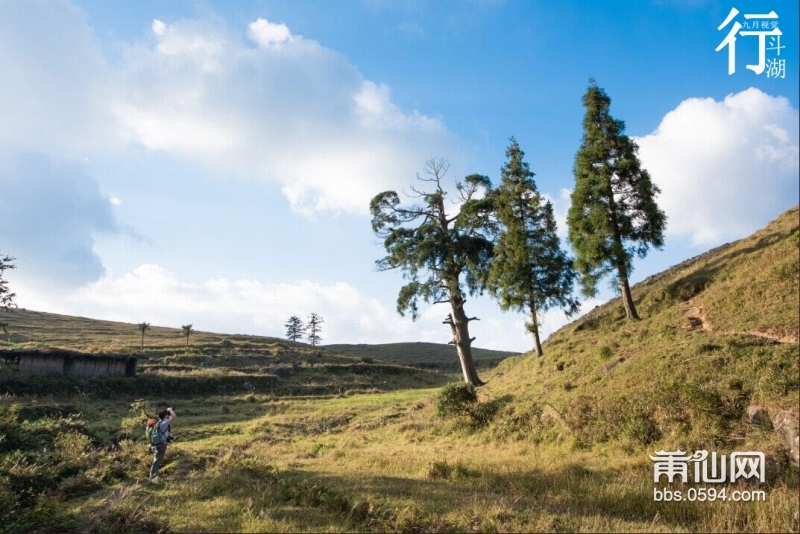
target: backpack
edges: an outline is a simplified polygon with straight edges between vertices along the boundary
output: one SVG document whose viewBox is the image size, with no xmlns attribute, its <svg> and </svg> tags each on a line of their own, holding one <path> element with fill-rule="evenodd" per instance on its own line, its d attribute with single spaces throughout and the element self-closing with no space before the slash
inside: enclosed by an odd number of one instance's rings
<svg viewBox="0 0 800 534">
<path fill-rule="evenodd" d="M 150 445 L 156 445 L 161 443 L 166 442 L 166 438 L 164 434 L 160 431 L 159 421 L 155 419 L 151 418 L 147 421 L 145 433 L 147 438 Z"/>
</svg>

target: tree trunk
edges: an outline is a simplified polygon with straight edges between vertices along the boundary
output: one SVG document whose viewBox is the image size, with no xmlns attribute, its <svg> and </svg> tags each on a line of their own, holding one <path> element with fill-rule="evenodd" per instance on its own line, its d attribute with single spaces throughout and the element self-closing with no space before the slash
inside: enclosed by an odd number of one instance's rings
<svg viewBox="0 0 800 534">
<path fill-rule="evenodd" d="M 464 381 L 477 387 L 485 384 L 478 376 L 474 363 L 471 350 L 471 344 L 474 338 L 470 338 L 468 325 L 469 321 L 463 309 L 464 299 L 459 296 L 450 298 L 452 312 L 445 323 L 450 324 L 453 337 L 453 341 L 461 364 Z"/>
<path fill-rule="evenodd" d="M 628 280 L 623 270 L 620 270 L 620 283 L 622 298 L 626 313 L 628 319 L 636 320 L 640 319 L 635 308 Z"/>
<path fill-rule="evenodd" d="M 535 345 L 537 356 L 541 357 L 543 354 L 542 346 L 540 341 L 539 328 L 536 311 L 532 306 L 531 311 L 531 320 L 532 332 L 534 337 Z"/>
<path fill-rule="evenodd" d="M 618 272 L 622 297 L 626 315 L 629 320 L 640 320 L 634 305 L 629 285 L 627 269 L 628 259 L 623 245 L 619 227 L 616 204 L 614 200 L 613 189 L 609 180 L 609 203 L 612 227 L 613 227 L 614 246 L 612 253 L 615 257 L 615 262 Z"/>
</svg>

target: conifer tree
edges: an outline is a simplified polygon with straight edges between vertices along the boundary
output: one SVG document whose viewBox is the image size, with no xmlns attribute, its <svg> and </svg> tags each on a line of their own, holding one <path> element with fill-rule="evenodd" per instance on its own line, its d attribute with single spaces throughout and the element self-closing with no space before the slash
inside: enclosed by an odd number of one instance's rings
<svg viewBox="0 0 800 534">
<path fill-rule="evenodd" d="M 291 316 L 287 321 L 284 326 L 286 327 L 286 338 L 293 341 L 297 341 L 302 339 L 304 335 L 305 326 L 303 322 L 299 317 L 295 316 Z"/>
<path fill-rule="evenodd" d="M 449 325 L 465 382 L 477 386 L 484 384 L 478 376 L 472 355 L 471 345 L 475 338 L 469 335 L 469 322 L 478 318 L 468 317 L 464 309 L 466 291 L 473 295 L 483 291 L 492 254 L 493 242 L 489 223 L 490 205 L 486 198 L 479 199 L 480 193 L 491 190 L 491 183 L 487 177 L 475 174 L 465 178 L 463 182 L 456 182 L 456 189 L 459 195 L 460 207 L 456 213 L 449 213 L 444 181 L 449 165 L 442 159 L 434 158 L 427 162 L 426 177 L 416 176 L 425 189 L 411 188 L 419 202 L 402 207 L 399 195 L 394 191 L 384 191 L 373 198 L 370 205 L 373 232 L 383 239 L 387 255 L 376 263 L 380 270 L 400 269 L 409 282 L 400 289 L 397 301 L 397 311 L 402 315 L 411 311 L 412 320 L 418 318 L 418 301 L 449 304 L 450 310 L 443 323 Z"/>
<path fill-rule="evenodd" d="M 315 347 L 322 339 L 319 333 L 322 330 L 321 325 L 324 321 L 322 317 L 315 313 L 311 313 L 305 328 L 308 333 L 307 336 L 313 347 Z"/>
<path fill-rule="evenodd" d="M 527 311 L 531 319 L 525 326 L 533 334 L 536 352 L 540 357 L 543 353 L 539 333 L 538 315 L 554 307 L 563 307 L 568 317 L 578 310 L 579 302 L 571 296 L 576 275 L 572 262 L 561 248 L 551 203 L 544 200 L 538 191 L 531 171 L 516 140 L 512 136 L 511 143 L 506 152 L 507 161 L 502 170 L 502 182 L 493 194 L 497 219 L 500 225 L 499 233 L 487 286 L 490 293 L 498 299 L 503 310 Z"/>
<path fill-rule="evenodd" d="M 5 256 L 0 255 L 0 309 L 7 311 L 9 311 L 11 307 L 17 307 L 13 300 L 16 295 L 9 290 L 8 283 L 3 277 L 4 271 L 7 269 L 13 269 L 16 267 L 12 262 L 16 259 L 7 255 Z"/>
<path fill-rule="evenodd" d="M 625 133 L 624 121 L 614 119 L 609 113 L 610 99 L 592 78 L 582 101 L 586 111 L 583 122 L 583 137 L 581 146 L 576 155 L 573 172 L 576 180 L 568 216 L 569 239 L 576 253 L 575 265 L 580 273 L 583 293 L 588 297 L 595 296 L 598 279 L 615 272 L 626 313 L 628 319 L 638 319 L 629 284 L 633 256 L 645 257 L 650 247 L 662 249 L 666 217 L 656 203 L 655 197 L 660 191 L 638 159 L 638 146 Z"/>
</svg>

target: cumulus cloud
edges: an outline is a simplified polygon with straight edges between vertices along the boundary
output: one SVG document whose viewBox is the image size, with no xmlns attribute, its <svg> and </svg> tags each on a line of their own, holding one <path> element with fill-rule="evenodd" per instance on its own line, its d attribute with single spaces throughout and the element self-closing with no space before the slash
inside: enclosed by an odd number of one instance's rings
<svg viewBox="0 0 800 534">
<path fill-rule="evenodd" d="M 308 281 L 293 283 L 279 283 L 248 279 L 231 280 L 224 278 L 209 279 L 201 283 L 186 283 L 176 274 L 158 265 L 144 264 L 121 276 L 109 271 L 100 279 L 75 290 L 65 291 L 43 291 L 22 281 L 17 285 L 19 306 L 56 312 L 130 322 L 147 321 L 157 325 L 170 326 L 191 323 L 199 330 L 276 336 L 283 337 L 285 332 L 284 323 L 293 314 L 305 319 L 312 311 L 320 314 L 325 320 L 322 336 L 325 344 L 342 342 L 379 343 L 414 340 L 421 341 L 447 342 L 448 333 L 438 313 L 434 314 L 437 320 L 413 322 L 388 309 L 376 299 L 368 297 L 350 284 L 342 282 L 325 285 Z"/>
<path fill-rule="evenodd" d="M 262 46 L 273 46 L 294 39 L 288 27 L 282 23 L 278 24 L 270 22 L 262 18 L 260 18 L 248 25 L 248 35 L 254 42 Z"/>
<path fill-rule="evenodd" d="M 456 140 L 440 119 L 396 105 L 387 86 L 364 78 L 345 56 L 292 32 L 286 24 L 259 18 L 242 28 L 230 28 L 225 20 L 211 13 L 201 19 L 153 20 L 148 33 L 134 43 L 120 43 L 120 56 L 108 63 L 81 11 L 66 0 L 0 3 L 0 70 L 5 73 L 0 89 L 0 141 L 6 150 L 35 150 L 48 155 L 81 159 L 87 152 L 144 148 L 205 165 L 224 179 L 233 175 L 278 183 L 294 209 L 310 216 L 323 212 L 366 212 L 370 197 L 381 190 L 406 186 L 429 157 L 454 157 Z"/>
<path fill-rule="evenodd" d="M 171 24 L 155 21 L 152 27 L 154 43 L 138 43 L 127 50 L 125 63 L 117 74 L 114 108 L 119 123 L 130 142 L 204 163 L 226 174 L 234 172 L 278 183 L 295 210 L 311 215 L 321 212 L 366 212 L 369 198 L 380 190 L 407 185 L 425 160 L 435 155 L 447 156 L 454 148 L 454 138 L 438 118 L 427 116 L 415 110 L 405 111 L 392 101 L 388 86 L 365 79 L 345 57 L 310 40 L 293 34 L 287 26 L 259 18 L 247 27 L 248 43 L 215 20 L 181 20 Z"/>
<path fill-rule="evenodd" d="M 113 211 L 114 199 L 102 193 L 96 181 L 78 164 L 58 162 L 37 154 L 0 154 L 0 242 L 6 252 L 17 258 L 17 265 L 25 277 L 33 277 L 48 286 L 55 284 L 78 285 L 98 279 L 103 273 L 102 262 L 93 249 L 95 234 L 120 231 Z"/>
<path fill-rule="evenodd" d="M 786 98 L 771 96 L 755 88 L 751 88 L 718 101 L 710 98 L 692 98 L 684 101 L 665 116 L 655 132 L 637 139 L 641 161 L 662 191 L 658 201 L 668 216 L 668 234 L 689 237 L 696 244 L 706 245 L 744 236 L 762 226 L 782 211 L 797 203 L 800 161 L 798 143 L 798 112 Z"/>
<path fill-rule="evenodd" d="M 14 272 L 13 286 L 18 295 L 17 302 L 21 307 L 58 313 L 134 323 L 146 321 L 159 326 L 175 327 L 191 322 L 197 330 L 284 337 L 286 320 L 293 315 L 306 319 L 312 311 L 324 317 L 323 344 L 354 343 L 430 342 L 446 344 L 450 341 L 450 329 L 441 322 L 449 310 L 445 304 L 425 306 L 418 322 L 402 316 L 347 282 L 323 284 L 310 281 L 283 283 L 244 278 L 235 280 L 219 277 L 195 283 L 186 282 L 176 273 L 155 264 L 142 264 L 129 272 L 118 274 L 107 269 L 100 279 L 78 288 L 45 288 L 18 275 L 23 272 Z M 475 347 L 524 352 L 533 346 L 532 338 L 524 329 L 525 316 L 500 312 L 492 300 L 483 298 L 470 300 L 469 313 L 482 319 L 470 325 L 471 334 L 477 338 Z M 551 310 L 542 316 L 542 340 L 569 321 L 560 310 Z M 581 313 L 591 310 L 600 301 L 584 303 Z"/>
</svg>

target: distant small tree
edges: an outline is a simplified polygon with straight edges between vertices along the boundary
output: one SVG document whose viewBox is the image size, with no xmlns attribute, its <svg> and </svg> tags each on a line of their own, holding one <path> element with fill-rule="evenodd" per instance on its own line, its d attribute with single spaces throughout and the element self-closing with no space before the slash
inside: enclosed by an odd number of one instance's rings
<svg viewBox="0 0 800 534">
<path fill-rule="evenodd" d="M 12 262 L 16 259 L 7 255 L 4 256 L 0 255 L 0 308 L 2 308 L 6 311 L 10 311 L 10 308 L 17 307 L 13 300 L 16 295 L 10 292 L 8 286 L 8 282 L 4 279 L 3 274 L 6 269 L 14 269 L 15 266 Z"/>
<path fill-rule="evenodd" d="M 309 317 L 308 322 L 305 328 L 308 333 L 307 338 L 314 348 L 322 339 L 319 333 L 322 330 L 321 325 L 324 321 L 322 317 L 315 313 L 312 313 Z"/>
<path fill-rule="evenodd" d="M 141 348 L 143 351 L 143 347 L 145 332 L 150 329 L 150 324 L 146 322 L 142 322 L 137 325 L 139 330 L 140 331 L 142 336 L 141 344 Z"/>
<path fill-rule="evenodd" d="M 187 325 L 182 325 L 181 328 L 182 333 L 186 338 L 186 345 L 188 348 L 189 344 L 189 335 L 195 331 L 192 328 L 193 324 L 189 324 Z"/>
<path fill-rule="evenodd" d="M 297 341 L 302 339 L 304 335 L 305 326 L 303 322 L 299 317 L 295 316 L 291 316 L 287 321 L 284 326 L 286 327 L 286 338 L 293 341 Z"/>
<path fill-rule="evenodd" d="M 1 327 L 4 333 L 7 337 L 7 341 L 10 342 L 10 334 L 8 329 L 9 325 L 10 324 L 6 322 L 2 322 L 1 324 L 0 322 L 0 329 Z"/>
</svg>

